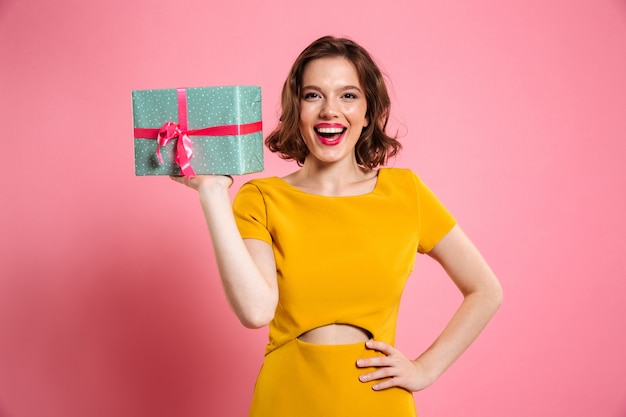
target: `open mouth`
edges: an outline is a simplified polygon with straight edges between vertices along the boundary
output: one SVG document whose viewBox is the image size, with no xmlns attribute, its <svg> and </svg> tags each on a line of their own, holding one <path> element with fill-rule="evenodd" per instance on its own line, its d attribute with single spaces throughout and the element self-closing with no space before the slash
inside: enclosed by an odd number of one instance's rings
<svg viewBox="0 0 626 417">
<path fill-rule="evenodd" d="M 343 127 L 316 127 L 314 130 L 322 142 L 327 143 L 334 143 L 340 140 L 347 128 Z"/>
</svg>

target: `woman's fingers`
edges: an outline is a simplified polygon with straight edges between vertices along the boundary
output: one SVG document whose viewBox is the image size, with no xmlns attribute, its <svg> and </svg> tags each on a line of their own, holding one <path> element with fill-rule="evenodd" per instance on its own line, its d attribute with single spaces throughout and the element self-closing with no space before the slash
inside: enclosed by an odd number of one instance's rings
<svg viewBox="0 0 626 417">
<path fill-rule="evenodd" d="M 373 350 L 383 353 L 379 356 L 358 359 L 356 363 L 357 367 L 362 368 L 375 368 L 373 371 L 360 375 L 358 379 L 362 382 L 375 382 L 371 389 L 378 390 L 382 390 L 394 387 L 399 387 L 412 392 L 423 389 L 431 383 L 428 379 L 422 367 L 415 361 L 411 361 L 399 351 L 388 344 L 380 341 L 371 340 L 366 343 L 367 348 Z"/>
<path fill-rule="evenodd" d="M 234 181 L 232 176 L 228 175 L 201 175 L 188 178 L 183 176 L 169 176 L 174 181 L 183 184 L 195 190 L 199 190 L 205 186 L 210 186 L 214 184 L 218 184 L 221 186 L 226 186 L 227 189 L 232 185 Z"/>
</svg>

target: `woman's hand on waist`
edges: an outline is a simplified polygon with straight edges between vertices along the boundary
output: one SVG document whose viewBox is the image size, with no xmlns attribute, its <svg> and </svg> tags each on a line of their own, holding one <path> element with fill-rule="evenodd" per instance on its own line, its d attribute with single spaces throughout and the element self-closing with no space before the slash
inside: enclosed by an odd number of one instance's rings
<svg viewBox="0 0 626 417">
<path fill-rule="evenodd" d="M 410 360 L 398 350 L 384 342 L 373 340 L 366 341 L 366 348 L 383 353 L 384 356 L 379 356 L 367 358 L 362 358 L 357 360 L 357 367 L 362 368 L 367 368 L 371 367 L 378 368 L 371 372 L 363 374 L 359 377 L 361 382 L 374 382 L 372 389 L 377 391 L 395 387 L 399 387 L 411 392 L 419 391 L 427 387 L 433 383 L 436 378 L 429 374 L 425 367 L 419 360 Z"/>
</svg>

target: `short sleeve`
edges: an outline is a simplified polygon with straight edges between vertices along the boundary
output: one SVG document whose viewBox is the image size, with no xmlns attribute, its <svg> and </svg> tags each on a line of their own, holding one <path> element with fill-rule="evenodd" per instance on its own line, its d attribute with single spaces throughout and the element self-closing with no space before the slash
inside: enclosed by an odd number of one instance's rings
<svg viewBox="0 0 626 417">
<path fill-rule="evenodd" d="M 262 194 L 258 187 L 250 183 L 246 183 L 240 189 L 236 195 L 233 202 L 233 211 L 236 223 L 242 238 L 247 238 L 258 239 L 266 242 L 272 245 L 272 239 L 267 227 L 267 214 L 265 202 Z"/>
<path fill-rule="evenodd" d="M 456 219 L 451 214 L 436 196 L 420 178 L 415 174 L 413 174 L 418 196 L 418 201 L 420 225 L 420 239 L 418 248 L 418 252 L 423 253 L 428 253 L 453 227 L 456 223 Z"/>
</svg>

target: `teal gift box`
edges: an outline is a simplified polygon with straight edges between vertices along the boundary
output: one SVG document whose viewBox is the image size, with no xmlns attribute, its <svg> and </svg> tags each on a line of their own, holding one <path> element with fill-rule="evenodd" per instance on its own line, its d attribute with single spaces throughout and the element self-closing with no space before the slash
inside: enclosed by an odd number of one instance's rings
<svg viewBox="0 0 626 417">
<path fill-rule="evenodd" d="M 134 134 L 135 174 L 139 176 L 155 175 L 190 176 L 204 174 L 236 175 L 262 171 L 264 167 L 261 103 L 261 89 L 257 86 L 222 86 L 211 87 L 145 90 L 132 91 Z"/>
</svg>

